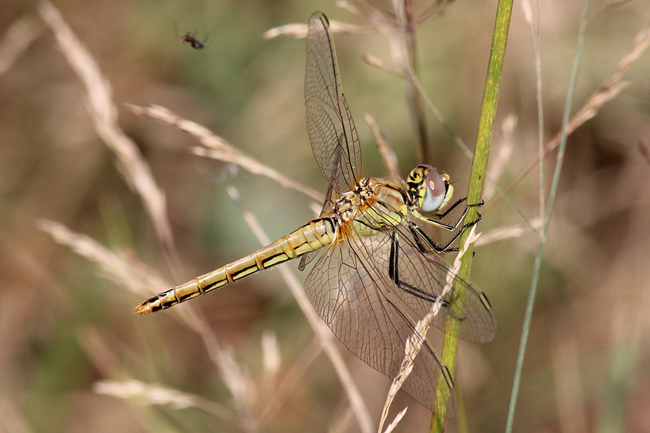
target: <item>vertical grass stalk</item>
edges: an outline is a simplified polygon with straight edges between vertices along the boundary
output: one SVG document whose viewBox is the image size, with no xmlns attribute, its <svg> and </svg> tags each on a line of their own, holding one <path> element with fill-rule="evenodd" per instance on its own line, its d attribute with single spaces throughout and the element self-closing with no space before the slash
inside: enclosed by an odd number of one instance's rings
<svg viewBox="0 0 650 433">
<path fill-rule="evenodd" d="M 499 0 L 498 4 L 488 67 L 479 123 L 476 145 L 473 159 L 467 198 L 467 203 L 478 203 L 481 199 L 486 175 L 489 152 L 502 72 L 513 2 L 512 0 Z M 458 338 L 450 334 L 457 334 L 454 330 L 458 325 L 453 319 L 448 324 L 449 333 L 445 334 L 445 339 L 443 344 L 442 363 L 449 368 L 453 376 L 455 370 L 455 364 L 458 345 Z M 464 278 L 468 277 L 471 264 L 473 246 L 470 246 L 467 254 L 464 255 L 458 275 Z M 434 414 L 430 431 L 441 433 L 444 429 L 444 414 Z M 466 216 L 465 222 L 474 221 L 477 216 L 476 207 L 472 207 Z M 461 236 L 460 245 L 466 243 L 468 231 Z"/>
<path fill-rule="evenodd" d="M 584 40 L 590 5 L 590 0 L 585 0 L 579 31 L 577 49 L 575 58 L 566 101 L 563 119 L 561 138 L 556 165 L 542 228 L 542 237 L 539 244 L 537 255 L 535 260 L 523 326 L 513 384 L 505 433 L 511 432 L 514 420 L 514 416 L 520 383 L 523 364 L 536 292 L 538 285 L 541 263 L 546 241 L 558 185 L 566 147 L 571 110 L 574 97 Z"/>
</svg>

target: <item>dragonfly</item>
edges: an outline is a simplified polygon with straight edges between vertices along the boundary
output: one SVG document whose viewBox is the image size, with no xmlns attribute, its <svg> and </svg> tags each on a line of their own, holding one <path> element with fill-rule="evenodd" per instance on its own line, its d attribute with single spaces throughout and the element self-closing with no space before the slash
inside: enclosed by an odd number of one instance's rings
<svg viewBox="0 0 650 433">
<path fill-rule="evenodd" d="M 415 334 L 424 344 L 402 389 L 421 404 L 448 417 L 454 414 L 453 380 L 427 336 L 416 334 L 415 326 L 438 302 L 439 310 L 431 323 L 444 332 L 475 342 L 490 342 L 495 338 L 496 324 L 488 298 L 471 284 L 453 273 L 441 257 L 443 253 L 458 250 L 452 246 L 461 233 L 480 219 L 460 225 L 471 206 L 462 198 L 449 207 L 453 194 L 450 176 L 426 165 L 419 165 L 411 171 L 406 181 L 364 177 L 361 150 L 356 128 L 342 89 L 333 40 L 328 19 L 323 13 L 315 12 L 308 23 L 305 93 L 308 133 L 313 153 L 321 172 L 330 184 L 321 215 L 294 231 L 249 255 L 150 298 L 135 308 L 136 313 L 147 314 L 166 309 L 222 287 L 260 271 L 300 257 L 299 270 L 314 263 L 304 282 L 304 289 L 314 308 L 342 343 L 369 366 L 390 377 L 395 377 L 404 358 L 406 340 Z M 438 245 L 425 231 L 426 226 L 437 226 L 456 234 L 444 245 Z M 444 224 L 445 217 L 464 205 L 463 213 L 454 224 Z M 448 327 L 449 321 L 456 321 L 458 326 Z"/>
</svg>

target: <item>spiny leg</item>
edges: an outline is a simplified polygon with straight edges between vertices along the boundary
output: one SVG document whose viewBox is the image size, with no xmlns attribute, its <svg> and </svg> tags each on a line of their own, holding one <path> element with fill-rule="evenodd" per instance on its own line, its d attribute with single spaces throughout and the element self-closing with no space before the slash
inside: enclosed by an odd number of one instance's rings
<svg viewBox="0 0 650 433">
<path fill-rule="evenodd" d="M 438 253 L 454 252 L 459 250 L 457 247 L 450 247 L 460 236 L 466 229 L 478 223 L 483 218 L 479 212 L 475 220 L 464 225 L 460 229 L 446 245 L 442 246 L 437 245 L 423 230 L 414 223 L 409 221 L 408 225 L 416 240 L 418 247 L 422 253 L 426 254 L 432 250 Z M 479 203 L 467 205 L 463 213 L 454 225 L 448 225 L 425 217 L 417 213 L 413 213 L 417 218 L 428 223 L 450 231 L 456 230 L 468 212 L 470 207 L 479 206 L 484 204 L 483 200 Z M 436 214 L 436 218 L 443 218 L 461 203 L 466 202 L 466 197 L 459 200 L 446 211 L 442 214 Z M 420 241 L 422 237 L 431 249 L 426 250 Z"/>
<path fill-rule="evenodd" d="M 455 224 L 452 225 L 443 223 L 430 218 L 428 218 L 418 213 L 415 215 L 420 219 L 426 222 L 436 226 L 440 227 L 449 231 L 453 231 L 457 229 L 464 218 L 468 212 L 470 207 L 482 206 L 485 203 L 482 199 L 481 202 L 473 204 L 466 205 L 466 207 L 462 214 L 458 219 Z M 445 217 L 452 211 L 460 204 L 466 201 L 466 198 L 464 198 L 459 200 L 450 207 L 443 213 L 434 215 L 436 218 L 441 219 Z M 482 219 L 479 213 L 477 220 L 472 223 L 466 224 L 461 231 Z"/>
<path fill-rule="evenodd" d="M 462 226 L 459 230 L 446 245 L 442 246 L 437 245 L 421 228 L 411 221 L 408 222 L 409 229 L 413 234 L 416 239 L 418 247 L 424 255 L 432 250 L 438 253 L 454 252 L 458 251 L 458 247 L 450 247 L 460 236 L 465 230 L 479 222 L 483 218 L 479 213 L 477 219 Z M 428 251 L 419 239 L 424 239 L 429 247 Z"/>
<path fill-rule="evenodd" d="M 391 235 L 391 247 L 389 259 L 389 268 L 388 270 L 389 276 L 396 286 L 408 294 L 432 303 L 437 302 L 443 307 L 445 307 L 453 317 L 461 321 L 465 319 L 454 313 L 449 304 L 444 298 L 427 292 L 416 287 L 404 281 L 400 280 L 399 275 L 398 267 L 399 246 L 398 233 L 394 231 Z"/>
</svg>

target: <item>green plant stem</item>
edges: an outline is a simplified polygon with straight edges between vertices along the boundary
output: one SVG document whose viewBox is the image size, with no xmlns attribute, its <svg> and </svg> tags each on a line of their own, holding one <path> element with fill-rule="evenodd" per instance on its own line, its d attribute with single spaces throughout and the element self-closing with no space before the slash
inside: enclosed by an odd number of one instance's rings
<svg viewBox="0 0 650 433">
<path fill-rule="evenodd" d="M 467 198 L 468 203 L 479 203 L 481 199 L 485 180 L 492 133 L 498 98 L 499 91 L 513 2 L 512 0 L 499 0 L 497 10 L 494 30 L 480 117 L 476 146 L 473 159 Z M 454 374 L 456 357 L 458 345 L 458 338 L 453 335 L 458 335 L 458 322 L 451 319 L 448 324 L 449 332 L 445 334 L 442 357 L 442 363 L 449 368 L 452 375 Z M 468 277 L 471 264 L 473 246 L 469 246 L 467 253 L 463 257 L 458 275 L 464 278 Z M 444 414 L 434 414 L 431 426 L 431 431 L 441 433 L 444 429 Z M 472 207 L 466 217 L 465 222 L 476 220 L 477 216 L 476 207 Z M 467 238 L 468 232 L 464 232 L 459 243 L 464 244 Z M 437 407 L 445 407 L 444 404 Z M 464 294 L 460 293 L 461 299 Z"/>
<path fill-rule="evenodd" d="M 575 58 L 564 112 L 561 138 L 555 170 L 542 229 L 542 235 L 535 260 L 523 326 L 513 384 L 505 433 L 511 433 L 521 378 L 521 374 L 529 332 L 535 297 L 538 285 L 542 259 L 545 246 L 560 175 L 565 153 L 567 138 L 567 133 L 579 70 L 581 56 L 583 51 L 584 39 L 590 6 L 590 0 L 585 0 L 578 38 L 577 50 Z"/>
</svg>

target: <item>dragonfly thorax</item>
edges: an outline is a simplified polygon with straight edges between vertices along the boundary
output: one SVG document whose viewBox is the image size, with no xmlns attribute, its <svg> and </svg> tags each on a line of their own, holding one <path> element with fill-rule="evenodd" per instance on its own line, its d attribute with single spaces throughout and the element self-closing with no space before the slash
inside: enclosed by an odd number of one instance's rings
<svg viewBox="0 0 650 433">
<path fill-rule="evenodd" d="M 394 227 L 402 223 L 408 212 L 406 189 L 403 185 L 372 178 L 363 178 L 358 183 L 356 188 L 343 194 L 335 203 L 330 216 L 336 220 L 336 225 L 341 229 L 341 233 L 346 233 L 353 236 L 371 236 L 379 231 Z"/>
<path fill-rule="evenodd" d="M 343 194 L 335 203 L 333 209 L 334 215 L 340 222 L 344 223 L 354 219 L 355 217 L 373 194 L 373 189 L 370 183 L 369 179 L 363 178 L 358 182 L 357 186 L 353 191 L 349 191 Z"/>
</svg>

